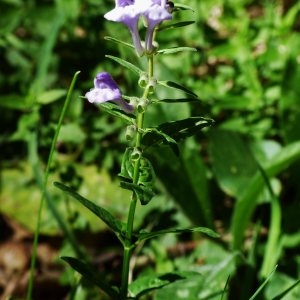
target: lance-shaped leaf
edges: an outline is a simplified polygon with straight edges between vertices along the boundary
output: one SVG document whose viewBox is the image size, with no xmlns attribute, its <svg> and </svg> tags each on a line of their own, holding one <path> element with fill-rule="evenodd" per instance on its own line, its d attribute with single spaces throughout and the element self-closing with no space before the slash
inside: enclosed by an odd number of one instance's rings
<svg viewBox="0 0 300 300">
<path fill-rule="evenodd" d="M 167 99 L 151 99 L 151 103 L 155 103 L 153 104 L 160 103 L 186 103 L 199 101 L 198 99 L 194 98 L 183 98 L 171 99 L 165 98 Z"/>
<path fill-rule="evenodd" d="M 149 203 L 155 195 L 154 191 L 153 191 L 152 187 L 149 186 L 139 185 L 128 182 L 121 181 L 120 184 L 120 185 L 122 188 L 130 190 L 134 192 L 142 205 L 145 205 Z"/>
<path fill-rule="evenodd" d="M 55 186 L 65 192 L 78 201 L 84 206 L 92 212 L 99 218 L 109 227 L 114 231 L 114 232 L 119 234 L 119 237 L 122 233 L 123 224 L 110 213 L 108 211 L 92 202 L 74 191 L 73 189 L 63 184 L 58 182 L 54 182 L 54 186 Z"/>
<path fill-rule="evenodd" d="M 163 139 L 168 143 L 175 144 L 177 144 L 176 140 L 169 135 L 164 132 L 161 130 L 160 129 L 162 128 L 156 129 L 158 128 L 147 128 L 145 131 L 145 133 L 152 133 L 150 134 L 154 133 L 158 135 L 160 140 Z"/>
<path fill-rule="evenodd" d="M 145 240 L 162 235 L 164 235 L 170 233 L 178 234 L 185 233 L 197 232 L 202 233 L 214 238 L 218 238 L 219 236 L 219 234 L 212 230 L 208 228 L 204 227 L 196 227 L 196 228 L 176 229 L 167 229 L 154 232 L 140 232 L 138 236 L 138 242 Z"/>
<path fill-rule="evenodd" d="M 179 22 L 165 25 L 161 26 L 157 29 L 157 31 L 161 31 L 169 29 L 173 29 L 182 27 L 190 25 L 195 23 L 195 21 L 182 21 L 184 22 Z"/>
<path fill-rule="evenodd" d="M 157 51 L 156 53 L 159 54 L 172 54 L 180 52 L 196 52 L 197 50 L 196 48 L 188 47 L 172 47 L 174 48 L 162 49 Z"/>
<path fill-rule="evenodd" d="M 143 71 L 131 63 L 127 61 L 117 57 L 109 55 L 105 55 L 105 57 L 109 58 L 115 61 L 121 65 L 127 68 L 135 73 L 139 75 L 142 73 L 143 73 Z"/>
<path fill-rule="evenodd" d="M 173 11 L 188 10 L 190 10 L 194 12 L 195 10 L 191 7 L 190 6 L 178 3 L 175 3 Z"/>
<path fill-rule="evenodd" d="M 264 281 L 255 292 L 251 297 L 250 299 L 249 297 L 249 300 L 253 300 L 257 298 L 257 297 L 262 291 L 267 284 L 270 280 L 271 278 L 274 274 L 277 268 L 277 265 L 274 269 Z"/>
<path fill-rule="evenodd" d="M 148 128 L 143 138 L 142 143 L 147 146 L 156 146 L 162 144 L 170 146 L 174 153 L 178 156 L 179 154 L 179 149 L 176 140 L 167 134 L 160 130 L 156 128 Z"/>
<path fill-rule="evenodd" d="M 164 87 L 180 90 L 195 98 L 199 98 L 198 97 L 195 93 L 183 86 L 177 83 L 170 81 L 158 81 L 158 84 L 162 86 L 166 86 Z"/>
<path fill-rule="evenodd" d="M 135 116 L 131 114 L 127 114 L 117 105 L 111 102 L 104 102 L 106 103 L 101 103 L 101 106 L 99 106 L 101 109 L 108 113 L 112 115 L 120 118 L 129 124 L 134 124 L 135 122 Z"/>
<path fill-rule="evenodd" d="M 110 41 L 123 45 L 130 48 L 134 49 L 134 48 L 133 44 L 128 43 L 121 40 L 117 39 L 113 37 L 107 36 L 105 36 L 104 39 Z"/>
<path fill-rule="evenodd" d="M 206 127 L 210 126 L 215 122 L 211 119 L 210 119 L 202 117 L 192 117 L 181 120 L 168 122 L 162 124 L 158 126 L 158 129 L 162 131 L 170 136 L 177 141 L 178 141 L 183 138 L 185 138 L 191 136 L 195 134 L 200 130 Z"/>
<path fill-rule="evenodd" d="M 97 274 L 99 273 L 89 265 L 86 263 L 78 259 L 71 257 L 61 257 L 61 259 L 68 263 L 73 269 L 83 276 L 83 278 L 92 283 L 98 287 L 102 290 L 109 296 L 113 299 L 119 299 L 119 293 L 116 288 L 112 287 L 111 284 L 100 278 L 101 274 Z"/>
<path fill-rule="evenodd" d="M 196 134 L 202 129 L 206 127 L 210 126 L 215 122 L 211 119 L 207 119 L 202 117 L 191 117 L 186 119 L 175 121 L 167 122 L 160 125 L 156 128 L 152 130 L 148 130 L 148 132 L 144 135 L 142 140 L 143 144 L 149 147 L 162 144 L 168 144 L 174 151 L 174 145 L 175 145 L 173 141 L 177 142 L 183 139 Z M 177 153 L 175 150 L 175 154 Z M 165 138 L 168 137 L 168 139 Z"/>
</svg>

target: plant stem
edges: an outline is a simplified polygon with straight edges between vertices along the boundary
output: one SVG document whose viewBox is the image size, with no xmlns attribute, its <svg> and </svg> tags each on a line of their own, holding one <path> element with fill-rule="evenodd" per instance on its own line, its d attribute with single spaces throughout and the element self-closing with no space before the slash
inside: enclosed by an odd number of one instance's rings
<svg viewBox="0 0 300 300">
<path fill-rule="evenodd" d="M 123 261 L 121 282 L 120 299 L 124 300 L 127 299 L 128 289 L 129 268 L 130 264 L 130 260 L 134 244 L 132 240 L 134 224 L 135 211 L 138 198 L 134 191 L 131 198 L 127 221 L 126 233 L 126 237 L 124 243 L 124 248 Z M 137 115 L 136 124 L 137 132 L 135 146 L 136 150 L 141 148 L 142 130 L 144 126 L 144 112 L 138 112 Z M 133 184 L 138 184 L 140 163 L 140 157 L 134 162 L 133 179 Z M 153 77 L 153 54 L 148 57 L 148 74 L 149 78 Z M 146 99 L 149 93 L 149 89 L 150 88 L 146 87 L 143 94 L 142 99 Z"/>
</svg>

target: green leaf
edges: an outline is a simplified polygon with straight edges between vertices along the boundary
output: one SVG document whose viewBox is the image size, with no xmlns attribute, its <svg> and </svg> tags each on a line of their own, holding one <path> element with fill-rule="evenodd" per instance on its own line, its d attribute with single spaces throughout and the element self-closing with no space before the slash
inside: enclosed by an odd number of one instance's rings
<svg viewBox="0 0 300 300">
<path fill-rule="evenodd" d="M 152 165 L 150 161 L 150 160 L 145 157 L 141 157 L 140 159 L 139 174 L 138 185 L 140 186 L 144 186 L 151 189 L 151 191 L 155 181 L 155 173 Z"/>
<path fill-rule="evenodd" d="M 209 287 L 210 283 L 206 281 L 206 276 L 197 272 L 189 271 L 185 272 L 176 272 L 176 274 L 180 275 L 185 278 L 176 280 L 167 285 L 161 287 L 155 294 L 153 299 L 156 300 L 167 299 L 196 300 L 203 299 L 201 300 L 215 299 L 219 299 L 223 292 L 219 287 L 213 289 Z"/>
<path fill-rule="evenodd" d="M 109 227 L 116 233 L 117 233 L 121 235 L 122 231 L 122 223 L 112 215 L 106 210 L 90 201 L 85 198 L 77 193 L 72 189 L 70 187 L 66 186 L 63 184 L 58 182 L 54 182 L 54 186 L 55 186 L 68 194 L 78 201 L 97 216 L 99 218 Z"/>
<path fill-rule="evenodd" d="M 216 232 L 208 228 L 204 227 L 194 227 L 196 228 L 177 229 L 167 229 L 154 232 L 152 232 L 146 233 L 148 232 L 143 232 L 139 233 L 138 238 L 139 241 L 147 240 L 148 239 L 162 235 L 164 235 L 170 233 L 178 234 L 185 233 L 190 232 L 188 233 L 197 232 L 202 233 L 214 238 L 216 238 L 221 237 Z"/>
<path fill-rule="evenodd" d="M 199 297 L 200 292 L 205 289 L 205 278 L 202 274 L 195 272 L 189 271 L 191 272 L 183 272 L 177 273 L 185 278 L 181 278 L 159 289 L 155 294 L 153 300 L 169 299 L 193 300 L 200 299 L 210 299 L 207 297 Z M 207 293 L 206 296 L 210 296 Z"/>
<path fill-rule="evenodd" d="M 102 290 L 113 299 L 119 299 L 119 294 L 116 288 L 112 287 L 111 284 L 102 279 L 101 280 L 100 274 L 89 265 L 86 263 L 78 259 L 71 257 L 61 257 L 61 259 L 68 263 L 74 270 L 81 274 L 84 278 L 92 283 L 98 287 Z"/>
<path fill-rule="evenodd" d="M 155 174 L 154 170 L 150 161 L 145 157 L 141 157 L 140 160 L 139 170 L 139 174 L 138 185 L 147 186 L 148 188 L 152 188 L 153 184 L 154 184 Z M 123 156 L 121 167 L 121 171 L 119 174 L 119 176 L 130 181 L 132 181 L 134 169 L 134 163 L 132 160 L 131 155 L 133 151 L 133 147 L 128 147 L 125 152 Z"/>
<path fill-rule="evenodd" d="M 182 163 L 181 172 L 184 170 L 186 176 L 190 186 L 189 189 L 193 191 L 196 197 L 193 198 L 193 202 L 197 202 L 200 206 L 207 227 L 214 228 L 214 222 L 212 205 L 210 197 L 209 180 L 207 177 L 207 168 L 202 158 L 199 154 L 199 148 L 198 143 L 191 139 L 192 140 L 187 141 L 181 152 L 181 157 Z M 194 175 L 197 174 L 197 176 Z"/>
<path fill-rule="evenodd" d="M 191 117 L 182 120 L 167 122 L 160 125 L 156 128 L 148 132 L 144 135 L 142 140 L 143 144 L 149 147 L 155 145 L 163 144 L 166 143 L 172 147 L 175 145 L 174 141 L 177 142 L 183 139 L 197 134 L 200 130 L 213 124 L 215 121 L 201 117 Z M 176 149 L 171 148 L 175 150 L 175 154 L 177 153 Z"/>
<path fill-rule="evenodd" d="M 129 124 L 134 124 L 135 122 L 135 116 L 130 114 L 128 114 L 126 113 L 115 104 L 111 102 L 104 102 L 106 103 L 101 103 L 99 106 L 100 109 L 112 115 L 120 118 L 124 121 Z"/>
<path fill-rule="evenodd" d="M 137 299 L 151 291 L 156 290 L 173 282 L 185 278 L 182 275 L 174 273 L 169 273 L 158 276 L 156 275 L 158 274 L 149 274 L 141 276 L 140 276 L 134 281 L 129 285 L 129 291 L 131 296 L 137 298 Z"/>
<path fill-rule="evenodd" d="M 242 246 L 243 238 L 246 229 L 256 205 L 259 193 L 261 192 L 264 186 L 265 182 L 260 172 L 258 172 L 247 184 L 243 192 L 239 195 L 237 203 L 236 203 L 231 223 L 231 231 L 233 234 L 233 238 L 232 245 L 234 250 L 240 250 Z M 268 161 L 266 163 L 263 167 L 268 177 L 271 178 L 277 175 L 284 170 L 294 162 L 300 159 L 300 142 L 298 141 L 293 143 L 292 143 L 281 149 L 279 153 L 275 157 Z"/>
<path fill-rule="evenodd" d="M 39 95 L 38 95 L 36 100 L 38 104 L 43 104 L 43 105 L 51 103 L 56 101 L 60 99 L 66 95 L 66 91 L 63 89 L 55 89 L 57 90 L 52 90 L 44 92 Z"/>
<path fill-rule="evenodd" d="M 147 128 L 149 129 L 145 130 L 145 134 L 144 136 L 146 140 L 150 138 L 151 137 L 150 145 L 156 144 L 160 143 L 167 144 L 173 148 L 174 146 L 175 148 L 175 153 L 179 153 L 176 140 L 169 135 L 160 130 L 158 129 L 160 128 Z M 144 139 L 143 142 L 144 144 Z"/>
<path fill-rule="evenodd" d="M 109 55 L 105 55 L 105 57 L 109 58 L 115 61 L 121 65 L 127 68 L 132 71 L 138 75 L 139 75 L 144 72 L 143 71 L 131 63 L 120 58 L 113 56 Z"/>
<path fill-rule="evenodd" d="M 158 84 L 165 87 L 180 90 L 195 98 L 199 98 L 198 97 L 196 94 L 185 87 L 177 83 L 170 81 L 158 81 Z"/>
<path fill-rule="evenodd" d="M 149 203 L 155 195 L 154 191 L 153 191 L 152 187 L 141 185 L 139 185 L 128 182 L 121 181 L 120 184 L 120 185 L 122 188 L 130 190 L 134 192 L 142 205 L 145 205 Z"/>
<path fill-rule="evenodd" d="M 131 159 L 131 156 L 133 149 L 132 147 L 128 147 L 125 151 L 122 158 L 121 169 L 120 173 L 118 175 L 123 178 L 130 180 L 132 180 L 134 170 L 134 166 Z"/>
<path fill-rule="evenodd" d="M 274 300 L 279 300 L 283 299 L 284 295 L 285 296 L 292 290 L 300 283 L 300 279 L 297 280 L 297 281 L 290 286 L 285 290 L 273 298 L 271 299 Z"/>
<path fill-rule="evenodd" d="M 179 22 L 165 25 L 161 26 L 157 29 L 157 31 L 161 31 L 165 30 L 178 28 L 187 26 L 195 23 L 195 21 L 182 21 L 184 22 Z"/>
<path fill-rule="evenodd" d="M 197 50 L 196 48 L 188 47 L 172 47 L 174 48 L 162 49 L 157 51 L 157 54 L 171 54 L 181 52 L 185 52 L 187 51 L 192 52 L 190 51 L 196 52 Z"/>
<path fill-rule="evenodd" d="M 258 170 L 256 162 L 249 149 L 249 145 L 243 140 L 241 135 L 232 131 L 219 130 L 214 129 L 209 131 L 209 150 L 214 174 L 222 190 L 230 196 L 238 196 L 244 190 L 248 183 Z"/>
<path fill-rule="evenodd" d="M 186 10 L 190 10 L 194 12 L 195 10 L 191 7 L 190 6 L 178 3 L 175 3 L 174 6 L 174 11 Z"/>
<path fill-rule="evenodd" d="M 256 291 L 250 298 L 249 300 L 253 300 L 256 299 L 256 298 L 266 285 L 270 280 L 274 273 L 277 267 L 275 267 L 275 268 L 264 281 Z"/>
<path fill-rule="evenodd" d="M 161 100 L 159 99 L 151 100 L 152 103 L 186 103 L 199 101 L 198 99 L 194 98 L 180 98 L 176 99 L 161 99 Z"/>
<path fill-rule="evenodd" d="M 110 41 L 123 45 L 130 48 L 134 49 L 134 46 L 131 44 L 115 38 L 114 37 L 106 36 L 105 35 L 104 39 Z"/>
<path fill-rule="evenodd" d="M 0 99 L 0 105 L 1 107 L 5 107 L 11 109 L 21 110 L 30 109 L 32 106 L 28 103 L 26 102 L 24 97 L 15 94 L 11 94 L 9 95 L 1 96 Z"/>
<path fill-rule="evenodd" d="M 79 125 L 78 123 L 70 123 L 66 124 L 63 124 L 61 127 L 58 138 L 58 142 L 68 142 L 78 144 L 82 144 L 84 141 L 86 137 L 86 135 L 85 133 Z"/>
</svg>

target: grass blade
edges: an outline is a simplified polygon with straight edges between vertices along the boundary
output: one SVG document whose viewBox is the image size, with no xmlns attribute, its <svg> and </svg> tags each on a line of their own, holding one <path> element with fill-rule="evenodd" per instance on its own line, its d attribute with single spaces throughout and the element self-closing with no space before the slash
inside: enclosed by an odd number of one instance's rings
<svg viewBox="0 0 300 300">
<path fill-rule="evenodd" d="M 254 300 L 263 289 L 268 282 L 269 282 L 275 271 L 277 267 L 277 265 L 275 268 L 264 281 L 257 290 L 250 298 L 249 300 Z"/>
<path fill-rule="evenodd" d="M 60 129 L 62 125 L 63 120 L 72 97 L 73 92 L 78 76 L 80 72 L 78 70 L 74 75 L 70 86 L 67 95 L 58 123 L 52 142 L 49 154 L 46 168 L 45 172 L 44 179 L 41 173 L 38 159 L 37 142 L 36 135 L 32 136 L 32 137 L 28 143 L 30 154 L 29 152 L 29 156 L 37 182 L 42 191 L 42 194 L 39 209 L 36 226 L 34 237 L 32 255 L 30 267 L 30 275 L 27 293 L 26 299 L 29 300 L 32 298 L 33 280 L 36 263 L 36 259 L 38 242 L 39 234 L 41 223 L 42 212 L 44 204 L 44 199 L 49 199 L 46 192 L 48 180 L 50 172 L 50 167 L 52 163 L 54 153 L 57 142 Z M 69 237 L 69 241 L 72 241 L 71 244 L 77 245 L 76 241 L 73 244 L 73 238 L 70 232 L 63 226 L 61 230 L 66 230 L 65 232 L 67 237 Z M 54 204 L 52 207 L 51 205 L 52 201 L 48 201 L 50 209 L 54 207 L 55 210 Z M 57 212 L 52 210 L 56 218 L 60 216 L 55 213 Z M 78 250 L 76 246 L 75 250 L 79 255 Z M 60 222 L 61 221 L 59 218 L 60 225 L 65 224 Z"/>
</svg>

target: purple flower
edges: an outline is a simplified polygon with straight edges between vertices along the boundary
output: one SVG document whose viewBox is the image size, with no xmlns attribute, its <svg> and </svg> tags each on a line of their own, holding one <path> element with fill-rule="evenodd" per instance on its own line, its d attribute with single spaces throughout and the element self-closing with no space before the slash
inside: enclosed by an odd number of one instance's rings
<svg viewBox="0 0 300 300">
<path fill-rule="evenodd" d="M 97 74 L 94 80 L 94 88 L 85 94 L 85 96 L 89 102 L 94 103 L 103 103 L 108 101 L 112 101 L 120 105 L 122 109 L 126 112 L 133 112 L 133 107 L 125 101 L 123 100 L 121 92 L 117 84 L 113 79 L 109 73 L 105 72 L 102 72 Z"/>
<path fill-rule="evenodd" d="M 153 47 L 152 42 L 153 44 L 153 36 L 155 28 L 158 24 L 165 20 L 169 20 L 173 18 L 168 8 L 167 1 L 165 0 L 150 0 L 151 3 L 147 10 L 142 14 L 146 17 L 148 25 L 147 32 L 146 31 L 145 47 L 147 52 L 151 52 Z"/>
<path fill-rule="evenodd" d="M 141 42 L 138 30 L 138 24 L 139 18 L 142 14 L 146 18 L 148 27 L 146 32 L 145 47 L 147 52 L 151 52 L 153 47 L 152 43 L 153 41 L 153 36 L 155 28 L 162 21 L 171 19 L 173 17 L 169 11 L 169 6 L 166 0 L 115 0 L 116 7 L 104 15 L 105 18 L 112 21 L 124 23 L 128 27 L 132 37 L 134 45 L 138 55 L 142 56 L 144 52 Z"/>
<path fill-rule="evenodd" d="M 104 17 L 109 20 L 117 22 L 121 22 L 127 26 L 130 32 L 132 37 L 133 43 L 137 52 L 140 57 L 143 53 L 143 49 L 139 35 L 138 30 L 138 21 L 141 14 L 143 10 L 141 4 L 136 2 L 135 0 L 115 0 L 116 5 L 114 9 L 105 14 Z"/>
</svg>

